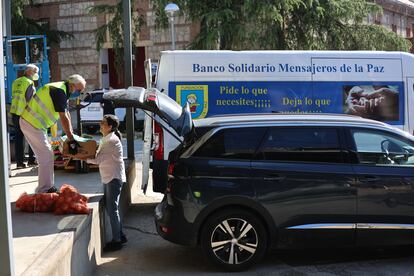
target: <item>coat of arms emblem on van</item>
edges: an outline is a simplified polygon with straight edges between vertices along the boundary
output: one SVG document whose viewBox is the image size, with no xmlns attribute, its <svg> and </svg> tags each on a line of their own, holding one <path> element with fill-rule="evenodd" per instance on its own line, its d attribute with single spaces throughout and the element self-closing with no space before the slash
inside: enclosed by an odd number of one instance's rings
<svg viewBox="0 0 414 276">
<path fill-rule="evenodd" d="M 193 119 L 197 119 L 206 117 L 208 110 L 208 85 L 176 85 L 176 100 L 181 106 L 185 106 L 188 101 L 191 113 Z"/>
</svg>

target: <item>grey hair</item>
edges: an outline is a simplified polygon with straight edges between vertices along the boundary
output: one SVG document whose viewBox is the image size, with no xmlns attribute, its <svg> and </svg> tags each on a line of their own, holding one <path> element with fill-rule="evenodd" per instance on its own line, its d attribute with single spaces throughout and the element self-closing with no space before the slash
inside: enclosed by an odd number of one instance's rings
<svg viewBox="0 0 414 276">
<path fill-rule="evenodd" d="M 31 71 L 35 71 L 33 72 L 38 73 L 39 71 L 38 65 L 37 67 L 35 64 L 27 64 L 25 70 L 25 72 Z"/>
<path fill-rule="evenodd" d="M 68 83 L 72 84 L 76 84 L 81 83 L 84 85 L 86 85 L 86 81 L 85 80 L 81 75 L 77 74 L 72 74 L 74 75 L 69 76 L 67 80 L 68 82 Z"/>
</svg>

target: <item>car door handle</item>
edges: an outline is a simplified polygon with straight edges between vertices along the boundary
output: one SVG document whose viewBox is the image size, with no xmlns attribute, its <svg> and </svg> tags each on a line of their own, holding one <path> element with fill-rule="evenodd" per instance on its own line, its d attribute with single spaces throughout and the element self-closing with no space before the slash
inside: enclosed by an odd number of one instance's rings
<svg viewBox="0 0 414 276">
<path fill-rule="evenodd" d="M 366 182 L 376 182 L 380 180 L 380 178 L 376 176 L 364 176 L 358 179 L 362 182 L 368 183 Z"/>
<path fill-rule="evenodd" d="M 283 176 L 281 176 L 276 174 L 274 175 L 269 175 L 264 177 L 263 179 L 266 181 L 281 181 L 285 179 L 287 177 Z"/>
</svg>

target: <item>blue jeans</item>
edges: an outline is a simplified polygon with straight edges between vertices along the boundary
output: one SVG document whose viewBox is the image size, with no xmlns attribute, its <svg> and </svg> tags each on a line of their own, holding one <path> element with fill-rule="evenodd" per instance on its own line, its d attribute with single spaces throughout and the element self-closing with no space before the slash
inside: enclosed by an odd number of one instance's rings
<svg viewBox="0 0 414 276">
<path fill-rule="evenodd" d="M 123 234 L 122 229 L 122 224 L 120 219 L 119 210 L 119 203 L 121 191 L 123 183 L 121 179 L 113 179 L 108 183 L 104 185 L 105 208 L 108 214 L 110 221 L 112 231 L 113 241 L 120 241 Z"/>
</svg>

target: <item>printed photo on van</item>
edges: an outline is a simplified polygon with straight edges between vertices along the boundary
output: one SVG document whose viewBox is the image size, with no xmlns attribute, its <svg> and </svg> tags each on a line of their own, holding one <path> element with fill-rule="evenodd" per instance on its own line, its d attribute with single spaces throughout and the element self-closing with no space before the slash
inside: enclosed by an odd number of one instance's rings
<svg viewBox="0 0 414 276">
<path fill-rule="evenodd" d="M 387 85 L 345 85 L 343 88 L 344 113 L 381 121 L 399 121 L 399 94 L 398 87 Z"/>
</svg>

